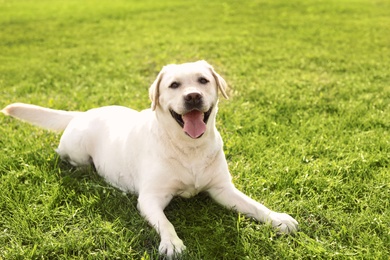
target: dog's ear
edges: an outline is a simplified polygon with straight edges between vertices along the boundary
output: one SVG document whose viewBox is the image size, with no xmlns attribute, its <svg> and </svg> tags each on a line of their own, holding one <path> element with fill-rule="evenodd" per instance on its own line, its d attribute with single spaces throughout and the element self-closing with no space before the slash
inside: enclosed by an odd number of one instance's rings
<svg viewBox="0 0 390 260">
<path fill-rule="evenodd" d="M 229 98 L 226 92 L 227 87 L 227 83 L 226 82 L 213 68 L 214 67 L 211 67 L 211 71 L 213 75 L 214 79 L 215 79 L 219 89 L 224 97 L 225 99 L 229 99 Z"/>
<path fill-rule="evenodd" d="M 152 102 L 151 109 L 154 110 L 155 110 L 159 102 L 158 103 L 159 97 L 159 93 L 160 85 L 164 72 L 164 67 L 159 73 L 157 77 L 149 89 L 149 97 Z"/>
<path fill-rule="evenodd" d="M 227 83 L 226 82 L 214 69 L 209 63 L 203 60 L 197 62 L 203 63 L 206 67 L 208 67 L 209 68 L 215 80 L 218 87 L 222 94 L 225 99 L 229 99 L 229 98 L 226 92 L 227 87 Z"/>
</svg>

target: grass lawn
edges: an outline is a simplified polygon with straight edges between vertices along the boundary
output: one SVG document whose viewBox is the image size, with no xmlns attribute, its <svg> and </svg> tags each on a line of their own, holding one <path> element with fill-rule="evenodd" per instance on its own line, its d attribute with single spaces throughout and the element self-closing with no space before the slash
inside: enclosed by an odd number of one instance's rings
<svg viewBox="0 0 390 260">
<path fill-rule="evenodd" d="M 225 151 L 234 183 L 242 191 L 276 211 L 287 212 L 300 222 L 300 232 L 294 236 L 277 236 L 271 228 L 223 208 L 203 194 L 188 200 L 175 198 L 165 211 L 188 248 L 182 259 L 389 259 L 390 252 L 390 2 L 385 0 L 329 0 L 177 1 L 127 1 L 123 0 L 97 1 L 0 0 L 0 108 L 12 102 L 26 102 L 59 109 L 82 110 L 112 104 L 128 106 L 139 110 L 149 107 L 148 88 L 163 65 L 204 59 L 211 63 L 230 85 L 230 101 L 221 100 L 217 124 L 225 143 Z M 37 128 L 0 114 L 0 259 L 158 259 L 159 236 L 139 214 L 136 208 L 136 196 L 122 193 L 108 185 L 92 169 L 78 169 L 60 161 L 55 151 L 60 135 Z"/>
</svg>

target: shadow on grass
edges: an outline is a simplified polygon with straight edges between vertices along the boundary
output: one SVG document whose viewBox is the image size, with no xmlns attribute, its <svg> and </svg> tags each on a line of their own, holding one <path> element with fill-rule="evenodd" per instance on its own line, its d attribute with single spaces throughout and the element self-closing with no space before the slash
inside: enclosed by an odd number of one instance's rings
<svg viewBox="0 0 390 260">
<path fill-rule="evenodd" d="M 76 168 L 58 160 L 53 162 L 53 168 L 59 168 L 58 177 L 61 189 L 51 207 L 56 208 L 62 207 L 71 208 L 79 214 L 75 221 L 70 221 L 70 226 L 77 225 L 77 218 L 82 218 L 81 222 L 86 222 L 89 227 L 86 236 L 92 236 L 92 239 L 97 240 L 93 236 L 97 234 L 109 241 L 97 241 L 84 253 L 87 258 L 87 251 L 105 251 L 109 254 L 117 245 L 115 241 L 123 241 L 131 252 L 131 258 L 162 259 L 158 254 L 158 248 L 160 240 L 156 231 L 142 218 L 137 209 L 137 195 L 126 194 L 106 183 L 96 172 L 93 166 L 80 168 Z M 274 247 L 271 237 L 273 233 L 272 229 L 253 220 L 245 218 L 233 211 L 224 208 L 217 204 L 205 194 L 203 193 L 190 199 L 174 198 L 165 210 L 166 215 L 175 227 L 179 236 L 187 247 L 181 259 L 238 259 L 249 257 L 267 256 L 274 258 L 279 258 L 277 251 Z M 103 225 L 111 225 L 111 231 L 107 233 L 101 230 Z M 124 257 L 121 253 L 117 252 L 117 256 Z M 92 226 L 99 231 L 90 230 Z"/>
</svg>

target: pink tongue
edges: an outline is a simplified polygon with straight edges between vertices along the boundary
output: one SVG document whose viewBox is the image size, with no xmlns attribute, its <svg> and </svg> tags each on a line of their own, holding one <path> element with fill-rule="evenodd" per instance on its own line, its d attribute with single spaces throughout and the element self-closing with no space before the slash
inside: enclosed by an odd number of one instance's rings
<svg viewBox="0 0 390 260">
<path fill-rule="evenodd" d="M 203 113 L 197 110 L 194 110 L 182 116 L 183 122 L 184 120 L 184 125 L 183 129 L 189 136 L 193 138 L 197 138 L 202 135 L 205 131 L 206 129 L 206 125 L 203 121 L 204 115 Z"/>
</svg>

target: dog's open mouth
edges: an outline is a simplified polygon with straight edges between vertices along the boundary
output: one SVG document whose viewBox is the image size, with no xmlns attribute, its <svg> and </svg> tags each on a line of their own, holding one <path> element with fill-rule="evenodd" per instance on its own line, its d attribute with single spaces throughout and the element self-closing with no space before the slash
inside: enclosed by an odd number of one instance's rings
<svg viewBox="0 0 390 260">
<path fill-rule="evenodd" d="M 212 107 L 206 112 L 202 112 L 196 109 L 186 113 L 186 114 L 181 115 L 170 109 L 170 112 L 172 116 L 176 121 L 183 129 L 185 133 L 189 136 L 194 139 L 199 138 L 203 135 L 206 130 L 206 125 L 212 111 L 213 107 Z"/>
</svg>

